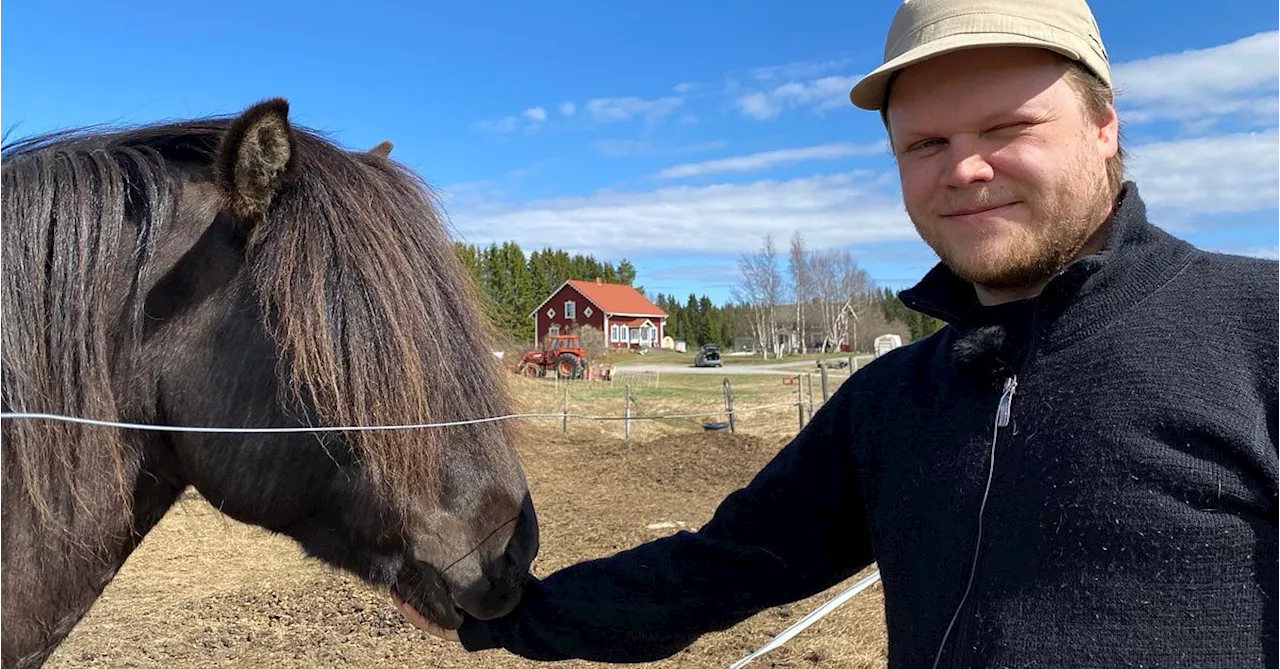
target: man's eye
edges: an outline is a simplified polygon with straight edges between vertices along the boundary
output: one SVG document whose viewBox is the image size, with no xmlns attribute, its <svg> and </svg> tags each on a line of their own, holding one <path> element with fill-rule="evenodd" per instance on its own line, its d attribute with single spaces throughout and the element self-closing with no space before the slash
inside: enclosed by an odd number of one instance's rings
<svg viewBox="0 0 1280 669">
<path fill-rule="evenodd" d="M 914 151 L 931 148 L 942 145 L 943 140 L 939 138 L 932 138 L 924 140 L 912 144 L 908 146 L 907 151 Z"/>
<path fill-rule="evenodd" d="M 1023 122 L 1012 122 L 999 125 L 993 128 L 988 132 L 996 132 L 1014 130 L 1019 130 L 1030 124 Z"/>
</svg>

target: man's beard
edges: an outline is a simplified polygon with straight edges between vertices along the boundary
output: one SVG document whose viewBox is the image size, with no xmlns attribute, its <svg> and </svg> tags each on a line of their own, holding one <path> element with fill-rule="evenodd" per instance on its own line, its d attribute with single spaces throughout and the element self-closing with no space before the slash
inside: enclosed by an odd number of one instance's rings
<svg viewBox="0 0 1280 669">
<path fill-rule="evenodd" d="M 971 283 L 993 290 L 1014 290 L 1034 286 L 1047 281 L 1076 258 L 1109 213 L 1111 205 L 1105 178 L 1089 180 L 1083 192 L 1072 193 L 1057 202 L 1046 204 L 1027 199 L 1020 205 L 1030 209 L 1031 220 L 1041 225 L 1036 228 L 1018 228 L 1014 239 L 999 251 L 999 257 L 976 257 L 974 249 L 947 244 L 945 235 L 939 232 L 928 234 L 917 225 L 918 230 L 946 266 L 959 277 Z M 965 203 L 991 204 L 1006 202 L 1011 198 L 1000 199 L 984 193 L 966 199 Z"/>
<path fill-rule="evenodd" d="M 1056 274 L 1072 260 L 1087 241 L 1096 222 L 1079 215 L 1069 218 L 1064 215 L 1045 212 L 1046 220 L 1053 221 L 1047 230 L 1030 238 L 1023 237 L 1006 257 L 995 259 L 978 267 L 969 267 L 955 259 L 941 258 L 959 276 L 969 282 L 994 290 L 1013 290 L 1035 285 L 1046 281 Z"/>
</svg>

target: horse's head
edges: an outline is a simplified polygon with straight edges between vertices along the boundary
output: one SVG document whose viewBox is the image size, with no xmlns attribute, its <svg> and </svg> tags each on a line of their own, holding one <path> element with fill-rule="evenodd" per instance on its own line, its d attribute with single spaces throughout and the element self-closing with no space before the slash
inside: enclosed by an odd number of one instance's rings
<svg viewBox="0 0 1280 669">
<path fill-rule="evenodd" d="M 458 261 L 426 186 L 388 157 L 389 143 L 368 152 L 348 152 L 289 122 L 287 103 L 277 99 L 253 106 L 233 120 L 197 121 L 47 142 L 6 157 L 5 198 L 17 197 L 26 168 L 47 178 L 51 210 L 35 214 L 66 228 L 100 225 L 92 248 L 49 250 L 54 254 L 108 257 L 87 273 L 103 305 L 118 305 L 115 318 L 88 309 L 93 321 L 115 329 L 101 355 L 111 373 L 82 381 L 101 384 L 111 402 L 79 402 L 84 412 L 114 405 L 116 418 L 173 425 L 245 428 L 458 424 L 434 428 L 271 433 L 121 432 L 111 438 L 142 454 L 136 475 L 125 469 L 136 524 L 153 523 L 167 504 L 148 510 L 147 494 L 169 496 L 189 483 L 229 516 L 294 537 L 309 554 L 382 585 L 448 628 L 461 623 L 461 610 L 483 619 L 503 614 L 516 604 L 538 545 L 536 518 L 507 422 L 464 422 L 511 412 L 470 279 Z M 78 404 L 48 399 L 61 391 L 35 392 L 7 386 L 5 400 L 15 410 L 71 410 Z M 72 183 L 101 185 L 97 196 L 71 194 Z M 24 353 L 6 339 L 6 369 Z M 86 439 L 102 439 L 103 428 L 78 428 Z M 93 207 L 92 222 L 73 209 Z"/>
</svg>

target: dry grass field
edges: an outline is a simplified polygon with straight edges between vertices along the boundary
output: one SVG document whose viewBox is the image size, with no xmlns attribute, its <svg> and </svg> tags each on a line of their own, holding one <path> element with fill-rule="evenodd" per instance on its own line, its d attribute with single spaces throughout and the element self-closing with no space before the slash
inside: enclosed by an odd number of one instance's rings
<svg viewBox="0 0 1280 669">
<path fill-rule="evenodd" d="M 47 667 L 495 667 L 501 669 L 544 666 L 498 651 L 470 654 L 406 625 L 384 594 L 303 557 L 292 542 L 226 518 L 191 491 L 146 539 Z M 534 568 L 540 576 L 582 559 L 609 554 L 682 527 L 695 528 L 707 520 L 723 495 L 744 484 L 794 434 L 797 424 L 795 405 L 741 415 L 736 434 L 703 431 L 700 419 L 637 421 L 625 441 L 621 422 L 570 421 L 567 435 L 559 420 L 528 420 L 520 448 L 542 524 L 542 549 Z M 641 374 L 628 381 L 626 374 L 612 384 L 576 383 L 564 386 L 548 380 L 512 379 L 522 411 L 559 411 L 567 390 L 572 414 L 622 415 L 624 385 L 631 385 L 637 416 L 722 410 L 721 376 L 670 375 L 644 385 Z M 882 594 L 878 583 L 784 646 L 754 663 L 753 667 L 884 667 L 885 647 Z M 671 658 L 642 667 L 723 667 L 745 655 L 848 585 L 852 580 L 808 600 L 768 610 L 727 631 L 707 635 Z M 795 387 L 777 377 L 733 377 L 736 408 L 795 401 Z M 588 667 L 594 663 L 570 661 L 555 666 Z"/>
</svg>

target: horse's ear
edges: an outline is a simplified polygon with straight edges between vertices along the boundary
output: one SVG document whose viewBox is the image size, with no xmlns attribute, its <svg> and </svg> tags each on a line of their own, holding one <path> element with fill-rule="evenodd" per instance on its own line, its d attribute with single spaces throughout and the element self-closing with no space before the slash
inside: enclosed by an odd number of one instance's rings
<svg viewBox="0 0 1280 669">
<path fill-rule="evenodd" d="M 279 191 L 290 176 L 296 162 L 296 149 L 293 131 L 288 119 L 289 106 L 286 100 L 277 98 L 261 102 L 247 109 L 231 123 L 219 146 L 215 173 L 218 184 L 229 201 L 232 213 L 239 218 L 258 218 L 265 214 Z"/>
<path fill-rule="evenodd" d="M 384 140 L 369 150 L 368 153 L 374 156 L 384 158 L 388 157 L 393 148 L 393 144 L 388 140 Z"/>
</svg>

